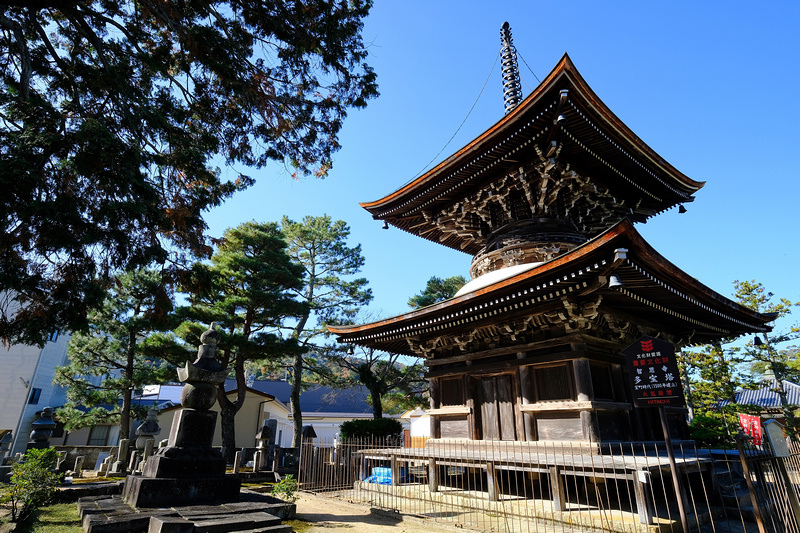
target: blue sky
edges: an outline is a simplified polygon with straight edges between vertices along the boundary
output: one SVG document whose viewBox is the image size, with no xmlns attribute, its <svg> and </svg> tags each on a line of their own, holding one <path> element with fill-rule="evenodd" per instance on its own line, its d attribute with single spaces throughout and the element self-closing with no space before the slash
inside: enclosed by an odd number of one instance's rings
<svg viewBox="0 0 800 533">
<path fill-rule="evenodd" d="M 708 182 L 684 215 L 672 210 L 636 227 L 664 257 L 721 294 L 731 296 L 734 279 L 757 279 L 778 295 L 800 301 L 799 263 L 800 143 L 800 2 L 781 1 L 762 4 L 747 2 L 585 2 L 378 0 L 365 25 L 364 37 L 369 47 L 371 64 L 378 73 L 381 96 L 363 110 L 351 112 L 339 137 L 342 145 L 328 178 L 294 181 L 283 167 L 276 166 L 251 173 L 259 183 L 207 215 L 212 236 L 247 220 L 268 221 L 326 214 L 349 223 L 352 243 L 361 243 L 366 261 L 364 272 L 376 297 L 370 309 L 386 317 L 407 311 L 407 298 L 421 290 L 430 276 L 467 275 L 471 257 L 397 230 L 383 230 L 357 203 L 375 200 L 393 192 L 425 169 L 456 151 L 503 116 L 499 56 L 501 23 L 509 20 L 520 59 L 523 93 L 527 95 L 566 52 L 597 95 L 642 139 L 679 170 L 695 180 Z M 469 113 L 469 117 L 447 147 L 440 153 Z"/>
</svg>

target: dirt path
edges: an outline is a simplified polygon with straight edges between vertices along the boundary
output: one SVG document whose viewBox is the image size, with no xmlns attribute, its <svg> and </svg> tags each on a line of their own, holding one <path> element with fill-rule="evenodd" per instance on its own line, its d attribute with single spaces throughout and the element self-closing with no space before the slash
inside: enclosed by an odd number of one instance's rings
<svg viewBox="0 0 800 533">
<path fill-rule="evenodd" d="M 457 530 L 454 527 L 417 518 L 396 516 L 391 514 L 378 511 L 371 511 L 369 507 L 316 496 L 303 493 L 297 502 L 297 519 L 304 523 L 295 524 L 297 533 L 334 533 L 332 529 L 337 529 L 342 533 L 452 533 Z"/>
</svg>

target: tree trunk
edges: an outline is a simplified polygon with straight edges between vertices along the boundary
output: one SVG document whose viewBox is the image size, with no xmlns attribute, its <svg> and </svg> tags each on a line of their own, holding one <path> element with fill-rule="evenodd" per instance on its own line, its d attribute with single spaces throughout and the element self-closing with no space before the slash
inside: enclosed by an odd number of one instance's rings
<svg viewBox="0 0 800 533">
<path fill-rule="evenodd" d="M 130 436 L 131 424 L 130 415 L 132 400 L 132 391 L 137 337 L 138 331 L 129 328 L 127 346 L 126 361 L 124 370 L 125 388 L 122 393 L 122 401 L 120 421 L 120 432 L 119 439 L 128 439 Z M 134 311 L 134 316 L 138 315 L 139 310 L 138 305 Z"/>
<path fill-rule="evenodd" d="M 377 390 L 370 390 L 370 394 L 372 403 L 373 411 L 373 418 L 378 419 L 382 418 L 382 396 L 380 392 L 376 389 Z"/>
<path fill-rule="evenodd" d="M 235 459 L 235 454 L 237 450 L 235 435 L 235 416 L 238 410 L 236 405 L 226 399 L 225 403 L 220 402 L 222 443 L 224 452 L 224 457 L 227 464 L 232 464 Z"/>
<path fill-rule="evenodd" d="M 123 391 L 122 396 L 122 402 L 120 420 L 120 432 L 119 439 L 128 439 L 130 436 L 130 427 L 131 423 L 130 418 L 130 412 L 132 400 L 132 391 L 130 387 L 126 387 Z"/>
<path fill-rule="evenodd" d="M 219 386 L 217 398 L 220 406 L 222 442 L 225 454 L 225 459 L 228 464 L 232 464 L 235 458 L 235 453 L 237 449 L 235 434 L 235 417 L 245 401 L 246 389 L 244 374 L 244 357 L 238 354 L 234 358 L 234 362 L 237 390 L 237 398 L 235 402 L 230 401 L 224 390 L 224 382 Z"/>
<path fill-rule="evenodd" d="M 290 399 L 290 410 L 293 420 L 293 430 L 292 447 L 299 448 L 302 440 L 302 428 L 303 424 L 302 417 L 302 412 L 300 406 L 300 396 L 302 385 L 303 358 L 301 353 L 294 357 L 293 367 L 292 384 Z"/>
</svg>

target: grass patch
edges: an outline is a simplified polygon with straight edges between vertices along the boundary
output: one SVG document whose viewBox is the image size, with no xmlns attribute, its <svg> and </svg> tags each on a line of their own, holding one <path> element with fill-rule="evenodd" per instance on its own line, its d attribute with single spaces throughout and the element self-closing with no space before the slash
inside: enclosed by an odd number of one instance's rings
<svg viewBox="0 0 800 533">
<path fill-rule="evenodd" d="M 75 485 L 89 483 L 103 482 L 107 482 L 124 481 L 126 477 L 96 477 L 94 478 L 73 478 L 72 484 Z"/>
<path fill-rule="evenodd" d="M 292 528 L 295 533 L 304 533 L 313 527 L 313 523 L 302 520 L 295 519 L 293 520 L 286 521 L 283 523 L 289 524 Z"/>
<path fill-rule="evenodd" d="M 82 533 L 81 521 L 78 512 L 77 507 L 75 503 L 66 503 L 64 504 L 56 504 L 43 507 L 36 511 L 24 522 L 17 526 L 16 533 Z"/>
</svg>

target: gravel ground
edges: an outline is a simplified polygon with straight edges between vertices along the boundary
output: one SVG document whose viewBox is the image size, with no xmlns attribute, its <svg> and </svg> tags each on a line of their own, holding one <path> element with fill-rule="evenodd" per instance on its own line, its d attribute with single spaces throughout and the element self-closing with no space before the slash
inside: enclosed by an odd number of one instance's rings
<svg viewBox="0 0 800 533">
<path fill-rule="evenodd" d="M 331 529 L 341 529 L 343 533 L 362 533 L 452 533 L 456 531 L 464 532 L 464 530 L 443 524 L 412 517 L 407 517 L 379 511 L 372 511 L 369 507 L 302 493 L 297 502 L 297 519 L 308 524 L 306 528 L 297 527 L 298 533 L 332 533 Z"/>
</svg>

